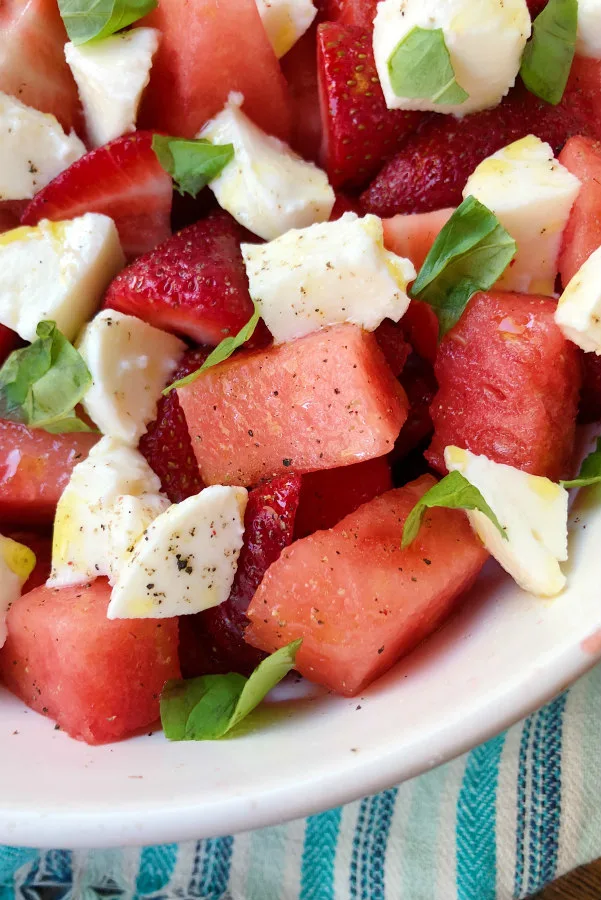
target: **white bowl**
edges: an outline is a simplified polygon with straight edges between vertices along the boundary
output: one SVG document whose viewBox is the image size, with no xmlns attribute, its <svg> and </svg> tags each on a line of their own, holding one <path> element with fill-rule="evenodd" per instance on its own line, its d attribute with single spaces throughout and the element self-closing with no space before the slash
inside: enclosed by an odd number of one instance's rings
<svg viewBox="0 0 601 900">
<path fill-rule="evenodd" d="M 599 572 L 601 540 L 601 490 L 591 489 L 578 497 L 571 513 L 569 587 L 559 598 L 546 602 L 521 592 L 494 564 L 489 564 L 456 618 L 358 698 L 349 701 L 303 683 L 281 687 L 264 715 L 261 729 L 237 738 L 218 742 L 169 744 L 159 732 L 110 746 L 90 748 L 53 729 L 53 723 L 27 709 L 5 692 L 0 699 L 0 843 L 69 848 L 169 842 L 224 834 L 263 826 L 323 810 L 405 780 L 480 743 L 550 699 L 601 658 L 601 598 Z"/>
</svg>

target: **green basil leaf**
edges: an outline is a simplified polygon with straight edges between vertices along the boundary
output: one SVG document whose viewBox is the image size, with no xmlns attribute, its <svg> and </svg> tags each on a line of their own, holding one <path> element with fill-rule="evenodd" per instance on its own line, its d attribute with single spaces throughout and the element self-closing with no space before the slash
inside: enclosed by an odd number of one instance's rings
<svg viewBox="0 0 601 900">
<path fill-rule="evenodd" d="M 468 99 L 469 95 L 457 82 L 451 60 L 442 29 L 426 29 L 416 26 L 399 42 L 388 61 L 388 69 L 391 85 L 396 95 L 403 98 L 429 100 L 438 105 L 458 105 Z"/>
<path fill-rule="evenodd" d="M 418 535 L 423 517 L 427 508 L 442 507 L 453 509 L 478 510 L 486 515 L 497 528 L 503 537 L 507 539 L 505 530 L 479 490 L 475 487 L 458 471 L 452 471 L 423 495 L 411 511 L 405 522 L 403 532 L 401 545 L 403 549 L 409 546 Z"/>
<path fill-rule="evenodd" d="M 534 21 L 532 37 L 526 46 L 521 63 L 520 74 L 528 90 L 550 104 L 557 105 L 562 99 L 570 72 L 576 46 L 578 18 L 578 0 L 550 0 Z"/>
<path fill-rule="evenodd" d="M 601 482 L 601 438 L 598 438 L 595 450 L 588 455 L 583 461 L 580 472 L 576 478 L 571 480 L 564 480 L 559 483 L 565 488 L 585 487 Z"/>
<path fill-rule="evenodd" d="M 224 736 L 252 712 L 262 701 L 272 688 L 282 680 L 294 666 L 297 652 L 303 641 L 299 639 L 278 650 L 261 662 L 248 679 L 236 673 L 221 675 L 207 675 L 187 680 L 174 680 L 167 682 L 161 695 L 160 706 L 161 721 L 165 735 L 170 740 L 215 740 Z"/>
<path fill-rule="evenodd" d="M 171 176 L 180 195 L 187 193 L 194 197 L 211 181 L 219 175 L 223 168 L 235 157 L 233 144 L 213 145 L 210 141 L 203 139 L 190 140 L 154 134 L 152 142 L 152 147 L 161 165 Z"/>
<path fill-rule="evenodd" d="M 241 346 L 252 337 L 260 318 L 260 313 L 257 305 L 253 300 L 254 312 L 250 319 L 236 335 L 224 338 L 220 343 L 211 353 L 199 369 L 167 386 L 162 393 L 166 396 L 172 389 L 181 387 L 196 380 L 199 375 L 213 366 L 225 361 Z"/>
<path fill-rule="evenodd" d="M 73 44 L 78 45 L 96 39 L 105 38 L 125 28 L 150 12 L 158 6 L 157 0 L 58 0 L 59 10 L 69 37 Z"/>
<path fill-rule="evenodd" d="M 0 417 L 32 427 L 42 428 L 53 433 L 80 431 L 91 431 L 89 426 L 76 417 L 73 411 L 91 384 L 91 376 L 82 357 L 57 328 L 55 322 L 43 321 L 36 326 L 37 339 L 29 346 L 11 353 L 0 370 Z"/>
<path fill-rule="evenodd" d="M 437 315 L 441 337 L 456 324 L 473 294 L 489 288 L 500 278 L 516 252 L 516 243 L 500 224 L 496 216 L 473 196 L 468 196 L 452 215 L 437 237 L 411 289 L 411 296 L 427 302 Z"/>
</svg>

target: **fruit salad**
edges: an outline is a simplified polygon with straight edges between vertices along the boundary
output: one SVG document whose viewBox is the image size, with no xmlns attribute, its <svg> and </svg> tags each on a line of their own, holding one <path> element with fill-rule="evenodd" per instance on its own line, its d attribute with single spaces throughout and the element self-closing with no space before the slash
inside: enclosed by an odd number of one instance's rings
<svg viewBox="0 0 601 900">
<path fill-rule="evenodd" d="M 0 677 L 6 688 L 70 736 L 97 745 L 161 726 L 168 740 L 216 740 L 234 731 L 290 671 L 349 698 L 367 688 L 457 610 L 487 560 L 495 560 L 522 590 L 549 599 L 565 589 L 569 492 L 601 482 L 601 439 L 581 465 L 574 452 L 577 423 L 601 422 L 601 4 L 593 0 L 122 0 L 100 6 L 90 0 L 4 0 L 0 12 Z"/>
</svg>

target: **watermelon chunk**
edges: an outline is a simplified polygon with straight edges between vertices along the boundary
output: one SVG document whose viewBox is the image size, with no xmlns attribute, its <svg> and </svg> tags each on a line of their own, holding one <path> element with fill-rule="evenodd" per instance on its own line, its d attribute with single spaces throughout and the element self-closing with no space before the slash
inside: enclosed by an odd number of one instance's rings
<svg viewBox="0 0 601 900">
<path fill-rule="evenodd" d="M 144 96 L 139 119 L 143 127 L 189 138 L 195 137 L 204 124 L 224 106 L 230 91 L 240 91 L 245 97 L 244 110 L 264 131 L 286 140 L 290 131 L 290 109 L 286 83 L 262 23 L 254 0 L 161 0 L 159 6 L 139 23 L 161 30 L 161 42 L 152 66 L 150 82 Z"/>
<path fill-rule="evenodd" d="M 379 457 L 374 459 L 341 468 L 319 471 L 303 475 L 299 507 L 296 518 L 295 538 L 302 538 L 316 531 L 331 528 L 361 505 L 393 488 L 390 466 L 387 457 Z"/>
<path fill-rule="evenodd" d="M 87 456 L 91 448 L 98 441 L 98 435 L 87 433 L 58 434 L 54 435 L 40 429 L 30 429 L 25 426 L 0 419 L 0 522 L 29 523 L 40 525 L 52 522 L 59 498 L 70 477 L 73 467 Z"/>
<path fill-rule="evenodd" d="M 455 208 L 450 207 L 430 212 L 411 214 L 400 214 L 383 220 L 384 242 L 387 249 L 402 257 L 409 258 L 413 263 L 417 271 L 421 268 L 436 238 L 453 213 Z"/>
<path fill-rule="evenodd" d="M 472 299 L 460 320 L 441 342 L 435 366 L 439 389 L 430 408 L 435 430 L 434 437 L 426 456 L 431 465 L 444 473 L 444 447 L 453 444 L 531 473 L 557 480 L 568 471 L 573 448 L 578 400 L 581 379 L 578 349 L 565 338 L 554 321 L 555 302 L 547 298 L 512 293 L 493 292 L 478 294 Z"/>
<path fill-rule="evenodd" d="M 559 156 L 559 161 L 581 181 L 581 188 L 571 211 L 569 219 L 563 235 L 559 266 L 562 281 L 564 288 L 592 253 L 601 245 L 601 142 L 577 135 L 568 141 Z"/>
<path fill-rule="evenodd" d="M 166 680 L 179 677 L 177 619 L 108 620 L 106 614 L 111 589 L 105 579 L 98 579 L 90 584 L 61 589 L 52 589 L 42 586 L 23 596 L 11 608 L 7 618 L 8 638 L 0 653 L 0 674 L 5 685 L 33 709 L 47 715 L 71 736 L 92 745 L 118 740 L 142 728 L 152 725 L 159 717 L 159 695 Z"/>
<path fill-rule="evenodd" d="M 429 511 L 417 539 L 406 551 L 400 548 L 403 523 L 420 496 L 435 483 L 429 475 L 405 487 L 388 492 L 359 508 L 329 531 L 322 531 L 294 543 L 267 572 L 247 612 L 251 623 L 245 637 L 252 645 L 270 652 L 301 636 L 304 640 L 297 656 L 296 667 L 304 676 L 348 697 L 358 693 L 430 634 L 454 608 L 457 597 L 472 584 L 488 555 L 472 531 L 463 511 L 440 509 Z"/>
<path fill-rule="evenodd" d="M 266 571 L 292 541 L 301 485 L 301 477 L 296 474 L 273 479 L 250 492 L 245 514 L 245 535 L 234 582 L 229 598 L 218 606 L 198 614 L 180 617 L 180 660 L 184 677 L 190 677 L 203 674 L 236 671 L 248 675 L 265 655 L 244 642 L 243 633 L 248 623 L 246 611 Z"/>
<path fill-rule="evenodd" d="M 179 400 L 185 414 L 201 476 L 206 484 L 227 484 L 252 485 L 274 475 L 338 467 L 383 455 L 391 449 L 407 414 L 407 398 L 394 377 L 374 337 L 353 325 L 341 325 L 311 334 L 296 341 L 259 351 L 242 353 L 224 363 L 209 369 L 190 384 L 178 389 Z"/>
</svg>

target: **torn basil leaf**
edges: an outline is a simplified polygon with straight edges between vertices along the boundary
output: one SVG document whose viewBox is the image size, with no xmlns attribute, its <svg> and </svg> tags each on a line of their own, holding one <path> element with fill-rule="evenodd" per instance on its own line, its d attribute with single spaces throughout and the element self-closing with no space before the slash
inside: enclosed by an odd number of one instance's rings
<svg viewBox="0 0 601 900">
<path fill-rule="evenodd" d="M 440 106 L 461 104 L 470 97 L 457 81 L 442 29 L 426 29 L 416 26 L 400 41 L 388 60 L 388 70 L 391 85 L 396 95 L 403 98 L 428 100 Z"/>
<path fill-rule="evenodd" d="M 234 148 L 232 144 L 216 145 L 205 139 L 190 140 L 154 134 L 152 141 L 152 147 L 162 167 L 170 174 L 179 193 L 183 195 L 187 193 L 194 197 L 208 184 L 221 173 L 222 169 L 234 158 Z"/>
</svg>

